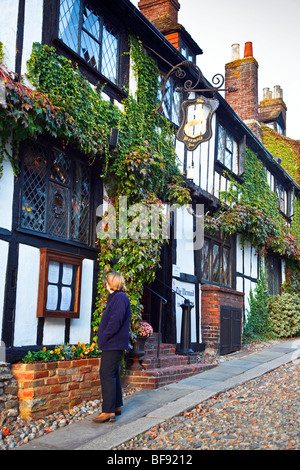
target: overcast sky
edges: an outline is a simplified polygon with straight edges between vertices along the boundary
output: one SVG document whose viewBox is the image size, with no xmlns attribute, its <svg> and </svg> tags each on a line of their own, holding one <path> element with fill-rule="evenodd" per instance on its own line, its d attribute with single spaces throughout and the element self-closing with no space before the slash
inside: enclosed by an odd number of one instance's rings
<svg viewBox="0 0 300 470">
<path fill-rule="evenodd" d="M 197 63 L 206 78 L 210 81 L 216 73 L 225 74 L 225 63 L 231 62 L 231 45 L 239 42 L 241 58 L 243 57 L 245 42 L 249 41 L 253 43 L 253 54 L 259 65 L 258 85 L 259 89 L 259 100 L 262 100 L 262 91 L 264 87 L 269 87 L 273 91 L 273 86 L 280 85 L 283 90 L 283 98 L 287 107 L 287 136 L 296 139 L 300 139 L 300 0 L 213 0 L 209 2 L 205 0 L 179 0 L 180 7 L 178 20 L 203 50 L 203 54 L 198 56 Z M 134 5 L 138 6 L 138 0 L 131 0 Z"/>
</svg>

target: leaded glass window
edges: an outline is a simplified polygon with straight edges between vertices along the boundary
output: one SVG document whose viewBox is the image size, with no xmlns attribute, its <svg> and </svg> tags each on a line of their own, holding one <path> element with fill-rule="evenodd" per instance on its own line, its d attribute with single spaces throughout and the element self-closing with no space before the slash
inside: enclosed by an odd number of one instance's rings
<svg viewBox="0 0 300 470">
<path fill-rule="evenodd" d="M 115 84 L 118 82 L 118 55 L 119 43 L 118 34 L 112 26 L 85 0 L 60 0 L 59 38 L 70 48 L 84 58 L 86 62 Z"/>
<path fill-rule="evenodd" d="M 287 211 L 286 204 L 287 196 L 286 192 L 284 188 L 281 184 L 277 184 L 277 194 L 278 198 L 279 208 L 283 213 L 286 213 Z"/>
<path fill-rule="evenodd" d="M 217 157 L 218 161 L 222 163 L 224 166 L 230 170 L 234 170 L 236 165 L 237 151 L 237 145 L 233 138 L 230 134 L 223 126 L 219 124 L 218 129 L 218 138 Z"/>
<path fill-rule="evenodd" d="M 164 94 L 163 99 L 161 105 L 161 113 L 168 119 L 176 125 L 179 126 L 179 118 L 181 102 L 181 94 L 175 91 L 177 86 L 173 78 L 174 77 L 169 77 L 164 87 Z M 164 83 L 164 78 L 159 76 L 159 82 L 158 101 L 160 102 L 162 98 L 162 93 L 161 89 Z"/>
<path fill-rule="evenodd" d="M 212 282 L 220 283 L 220 248 L 218 244 L 213 244 L 212 251 L 211 273 L 211 278 Z"/>
<path fill-rule="evenodd" d="M 210 277 L 210 243 L 208 240 L 204 240 L 204 244 L 201 251 L 201 278 L 206 281 L 208 281 Z"/>
<path fill-rule="evenodd" d="M 224 286 L 231 287 L 231 277 L 232 266 L 230 242 L 228 239 L 227 242 L 220 240 L 205 237 L 204 244 L 200 252 L 200 267 L 199 274 L 201 282 L 208 282 Z"/>
<path fill-rule="evenodd" d="M 230 284 L 230 250 L 227 248 L 223 247 L 222 260 L 222 284 L 225 285 L 229 286 Z"/>
<path fill-rule="evenodd" d="M 47 146 L 38 142 L 29 140 L 24 145 L 22 189 L 22 196 L 20 224 L 22 228 L 60 238 L 88 244 L 89 240 L 89 228 L 90 222 L 89 205 L 90 183 L 90 167 L 79 160 L 71 159 L 67 153 L 56 148 Z"/>
</svg>

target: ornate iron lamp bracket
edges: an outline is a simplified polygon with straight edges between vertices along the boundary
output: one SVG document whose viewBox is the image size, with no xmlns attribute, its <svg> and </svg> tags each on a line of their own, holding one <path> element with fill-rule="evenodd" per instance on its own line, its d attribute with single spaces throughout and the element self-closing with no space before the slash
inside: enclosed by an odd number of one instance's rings
<svg viewBox="0 0 300 470">
<path fill-rule="evenodd" d="M 234 92 L 238 91 L 238 89 L 234 87 L 222 88 L 225 80 L 223 75 L 219 73 L 213 76 L 212 81 L 213 86 L 205 79 L 199 67 L 192 62 L 185 60 L 177 65 L 172 67 L 166 76 L 165 76 L 161 94 L 161 100 L 156 110 L 158 111 L 161 107 L 163 102 L 166 91 L 165 90 L 168 79 L 173 73 L 177 78 L 183 80 L 186 76 L 186 72 L 182 67 L 192 67 L 197 70 L 198 76 L 196 81 L 193 86 L 193 81 L 189 79 L 184 82 L 183 87 L 177 87 L 176 91 L 180 93 L 203 92 L 210 92 L 215 96 L 217 92 L 221 91 Z M 206 88 L 197 88 L 200 81 L 204 82 L 207 85 Z"/>
</svg>

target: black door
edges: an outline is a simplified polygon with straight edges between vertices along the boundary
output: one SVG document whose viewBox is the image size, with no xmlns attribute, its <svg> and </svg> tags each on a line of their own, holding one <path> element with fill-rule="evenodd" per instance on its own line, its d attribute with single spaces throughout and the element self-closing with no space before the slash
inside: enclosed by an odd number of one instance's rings
<svg viewBox="0 0 300 470">
<path fill-rule="evenodd" d="M 221 306 L 220 319 L 220 354 L 223 355 L 240 350 L 241 348 L 242 324 L 242 310 L 229 307 Z"/>
</svg>

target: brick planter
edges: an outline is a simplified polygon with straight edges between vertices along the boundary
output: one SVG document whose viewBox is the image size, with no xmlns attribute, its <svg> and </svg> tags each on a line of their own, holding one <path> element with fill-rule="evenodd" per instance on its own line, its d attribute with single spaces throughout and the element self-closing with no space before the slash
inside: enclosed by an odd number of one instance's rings
<svg viewBox="0 0 300 470">
<path fill-rule="evenodd" d="M 88 359 L 39 363 L 40 362 L 28 364 L 18 363 L 11 366 L 12 373 L 18 384 L 19 412 L 21 417 L 26 420 L 32 419 L 39 419 L 55 412 L 70 408 L 85 400 L 99 399 L 101 395 L 99 372 L 100 362 L 100 358 L 88 358 Z"/>
</svg>

